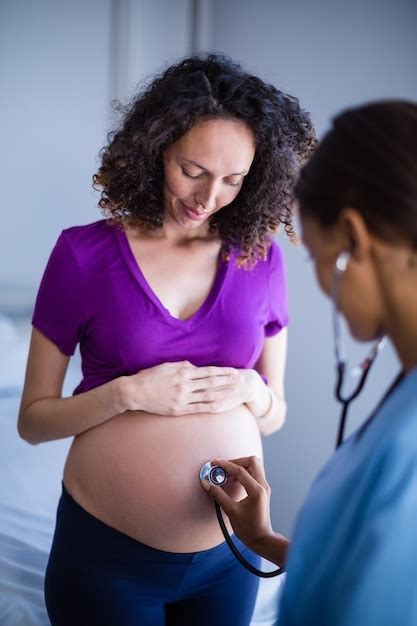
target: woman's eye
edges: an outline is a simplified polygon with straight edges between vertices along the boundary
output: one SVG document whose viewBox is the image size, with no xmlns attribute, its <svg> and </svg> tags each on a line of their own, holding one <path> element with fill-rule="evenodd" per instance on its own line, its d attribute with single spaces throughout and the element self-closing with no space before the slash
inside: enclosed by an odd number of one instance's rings
<svg viewBox="0 0 417 626">
<path fill-rule="evenodd" d="M 193 175 L 189 173 L 183 168 L 181 168 L 182 170 L 183 175 L 189 178 L 193 179 L 197 179 L 201 177 L 201 174 L 195 175 Z"/>
<path fill-rule="evenodd" d="M 241 180 L 235 183 L 231 182 L 226 183 L 229 185 L 233 187 L 239 187 L 242 183 L 243 181 Z"/>
</svg>

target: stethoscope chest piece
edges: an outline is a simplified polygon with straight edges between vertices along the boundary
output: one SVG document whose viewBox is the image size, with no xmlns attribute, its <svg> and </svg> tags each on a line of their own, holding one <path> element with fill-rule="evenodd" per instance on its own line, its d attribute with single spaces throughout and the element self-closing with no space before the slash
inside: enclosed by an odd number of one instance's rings
<svg viewBox="0 0 417 626">
<path fill-rule="evenodd" d="M 200 476 L 200 481 L 207 480 L 212 484 L 217 486 L 221 486 L 225 484 L 227 480 L 227 475 L 224 469 L 219 466 L 214 465 L 210 462 L 205 463 L 200 470 L 199 478 Z"/>
</svg>

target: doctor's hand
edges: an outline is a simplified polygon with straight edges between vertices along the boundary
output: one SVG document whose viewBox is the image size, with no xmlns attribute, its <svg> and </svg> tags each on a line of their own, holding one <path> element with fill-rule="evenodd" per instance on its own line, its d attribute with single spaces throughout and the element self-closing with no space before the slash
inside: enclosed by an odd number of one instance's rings
<svg viewBox="0 0 417 626">
<path fill-rule="evenodd" d="M 198 413 L 219 413 L 225 410 L 225 402 L 233 397 L 235 406 L 241 402 L 235 398 L 239 380 L 238 370 L 234 368 L 213 366 L 197 367 L 187 361 L 166 363 L 142 370 L 135 375 L 120 377 L 119 382 L 121 404 L 125 411 L 139 410 L 158 415 L 177 416 Z"/>
<path fill-rule="evenodd" d="M 229 478 L 238 482 L 245 488 L 247 496 L 238 502 L 234 500 L 219 486 L 212 485 L 208 480 L 201 481 L 202 486 L 207 492 L 210 498 L 217 502 L 228 516 L 235 533 L 250 549 L 270 561 L 282 567 L 285 563 L 290 542 L 287 538 L 273 531 L 270 518 L 270 497 L 271 491 L 265 477 L 263 466 L 259 458 L 253 456 L 227 461 L 215 459 L 211 464 L 220 466 L 229 474 Z"/>
<path fill-rule="evenodd" d="M 220 505 L 229 518 L 234 531 L 239 538 L 250 548 L 256 551 L 259 546 L 274 533 L 272 529 L 270 517 L 270 497 L 271 491 L 266 479 L 262 463 L 258 457 L 252 456 L 229 461 L 213 459 L 212 464 L 221 466 L 229 476 L 229 478 L 238 482 L 243 486 L 247 494 L 245 498 L 237 502 L 230 497 L 220 486 L 212 485 L 208 480 L 202 481 L 202 487 L 206 490 L 210 497 Z"/>
</svg>

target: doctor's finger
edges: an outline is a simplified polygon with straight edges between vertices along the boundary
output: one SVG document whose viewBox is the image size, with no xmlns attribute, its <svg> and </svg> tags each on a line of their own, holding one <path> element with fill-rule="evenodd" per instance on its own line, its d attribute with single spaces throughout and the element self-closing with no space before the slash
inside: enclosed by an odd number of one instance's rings
<svg viewBox="0 0 417 626">
<path fill-rule="evenodd" d="M 222 508 L 228 516 L 232 516 L 235 511 L 236 507 L 236 502 L 219 486 L 212 485 L 208 480 L 202 481 L 202 486 L 208 494 L 210 498 L 216 501 Z"/>
<path fill-rule="evenodd" d="M 263 492 L 269 490 L 265 480 L 262 476 L 260 481 L 250 474 L 246 468 L 240 465 L 238 465 L 232 462 L 220 460 L 213 460 L 212 463 L 221 466 L 231 476 L 244 487 L 249 497 L 258 497 L 263 494 Z"/>
<path fill-rule="evenodd" d="M 255 467 L 259 468 L 263 471 L 263 463 L 260 457 L 253 455 L 250 456 L 237 458 L 228 459 L 231 462 L 244 467 L 249 470 L 249 468 Z"/>
<path fill-rule="evenodd" d="M 236 467 L 241 467 L 245 469 L 256 481 L 263 485 L 267 485 L 264 468 L 262 462 L 258 457 L 254 456 L 245 457 L 234 459 L 230 459 L 229 461 L 217 460 L 212 460 L 213 463 L 221 465 L 228 463 L 232 464 L 230 468 L 230 472 L 237 471 Z"/>
</svg>

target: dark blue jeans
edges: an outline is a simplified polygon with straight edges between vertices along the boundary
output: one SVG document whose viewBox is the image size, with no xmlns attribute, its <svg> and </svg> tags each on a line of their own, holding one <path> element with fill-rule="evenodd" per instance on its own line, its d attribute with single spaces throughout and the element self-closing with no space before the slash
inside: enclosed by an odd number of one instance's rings
<svg viewBox="0 0 417 626">
<path fill-rule="evenodd" d="M 58 509 L 55 535 L 46 573 L 45 586 L 46 605 L 52 626 L 249 626 L 257 594 L 258 579 L 244 568 L 234 557 L 225 542 L 209 550 L 192 553 L 172 553 L 155 549 L 145 545 L 110 527 L 90 514 L 74 501 L 64 487 Z M 250 551 L 234 536 L 234 541 L 247 560 L 259 568 L 260 559 Z"/>
</svg>

